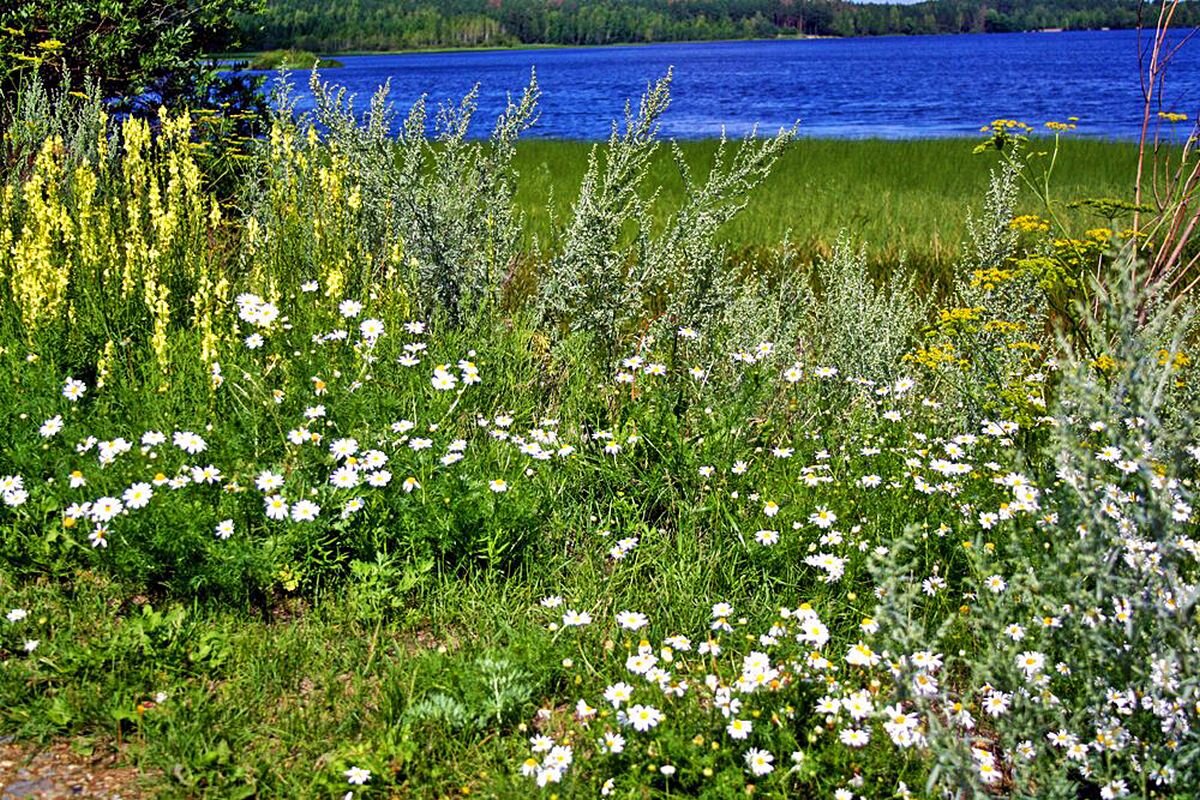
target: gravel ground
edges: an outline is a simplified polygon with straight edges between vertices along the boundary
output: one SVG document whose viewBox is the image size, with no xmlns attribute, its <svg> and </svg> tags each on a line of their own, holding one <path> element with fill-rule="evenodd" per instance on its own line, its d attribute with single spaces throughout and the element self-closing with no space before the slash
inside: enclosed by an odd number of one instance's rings
<svg viewBox="0 0 1200 800">
<path fill-rule="evenodd" d="M 45 745 L 26 745 L 0 739 L 0 800 L 61 800 L 65 798 L 90 798 L 96 800 L 139 800 L 146 796 L 139 786 L 140 773 L 136 768 L 118 766 L 119 753 L 108 747 L 96 747 L 91 755 L 79 754 L 67 741 Z"/>
</svg>

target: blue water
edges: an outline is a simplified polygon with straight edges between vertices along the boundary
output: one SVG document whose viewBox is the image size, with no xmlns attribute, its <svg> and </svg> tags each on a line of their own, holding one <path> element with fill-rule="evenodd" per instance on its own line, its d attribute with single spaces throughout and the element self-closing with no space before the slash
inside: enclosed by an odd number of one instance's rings
<svg viewBox="0 0 1200 800">
<path fill-rule="evenodd" d="M 478 81 L 481 93 L 474 134 L 484 136 L 504 106 L 506 93 L 519 94 L 535 66 L 543 93 L 540 119 L 530 136 L 594 140 L 608 136 L 612 120 L 622 118 L 626 98 L 638 99 L 648 81 L 675 67 L 672 102 L 660 128 L 666 137 L 693 138 L 743 134 L 756 126 L 767 132 L 799 122 L 801 135 L 849 138 L 921 138 L 972 135 L 993 118 L 1015 118 L 1035 124 L 1077 116 L 1079 135 L 1135 140 L 1139 133 L 1142 109 L 1135 31 L 1099 31 L 645 45 L 641 46 L 385 55 L 339 56 L 344 68 L 326 70 L 323 76 L 357 94 L 360 109 L 379 85 L 391 79 L 391 98 L 402 115 L 419 96 L 426 95 L 431 105 L 461 98 Z M 1200 110 L 1200 40 L 1184 45 L 1168 73 L 1164 108 L 1189 114 L 1189 126 Z M 311 107 L 306 73 L 292 75 L 300 92 L 300 111 Z"/>
</svg>

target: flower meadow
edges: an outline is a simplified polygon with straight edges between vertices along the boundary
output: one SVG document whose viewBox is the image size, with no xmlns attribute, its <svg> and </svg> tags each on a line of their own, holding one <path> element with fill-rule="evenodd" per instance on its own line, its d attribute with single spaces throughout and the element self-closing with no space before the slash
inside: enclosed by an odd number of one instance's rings
<svg viewBox="0 0 1200 800">
<path fill-rule="evenodd" d="M 950 287 L 924 295 L 904 269 L 874 277 L 849 233 L 830 257 L 804 269 L 783 255 L 750 274 L 730 263 L 717 236 L 795 133 L 723 143 L 704 174 L 678 161 L 689 199 L 660 225 L 648 223 L 654 192 L 645 179 L 671 77 L 656 82 L 592 157 L 578 198 L 545 259 L 522 251 L 511 161 L 515 139 L 536 120 L 536 78 L 481 143 L 466 140 L 474 97 L 428 116 L 419 102 L 396 138 L 382 93 L 364 115 L 314 74 L 315 117 L 292 117 L 285 94 L 268 136 L 221 152 L 199 134 L 220 121 L 164 110 L 156 123 L 111 120 L 87 101 L 41 98 L 39 137 L 0 194 L 0 498 L 0 731 L 28 742 L 68 736 L 81 752 L 112 750 L 143 771 L 147 794 L 188 797 L 818 797 L 822 798 L 1193 797 L 1199 789 L 1197 579 L 1195 322 L 1191 297 L 1169 291 L 1178 273 L 1148 271 L 1157 229 L 1114 219 L 1084 233 L 1058 230 L 1048 190 L 1043 208 L 1017 208 L 1020 182 L 1049 170 L 1008 120 L 987 129 L 995 168 Z"/>
</svg>

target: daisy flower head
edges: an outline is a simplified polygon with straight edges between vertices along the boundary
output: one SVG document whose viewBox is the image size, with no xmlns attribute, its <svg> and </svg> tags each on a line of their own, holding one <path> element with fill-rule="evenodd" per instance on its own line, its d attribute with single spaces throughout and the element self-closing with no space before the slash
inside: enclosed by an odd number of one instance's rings
<svg viewBox="0 0 1200 800">
<path fill-rule="evenodd" d="M 653 706 L 637 704 L 630 707 L 624 715 L 625 721 L 638 732 L 646 732 L 654 728 L 665 718 L 663 713 Z"/>
<path fill-rule="evenodd" d="M 309 500 L 301 500 L 292 506 L 290 517 L 295 522 L 306 522 L 315 520 L 319 516 L 321 509 L 319 505 Z"/>
<path fill-rule="evenodd" d="M 110 521 L 125 510 L 123 503 L 118 499 L 111 497 L 103 497 L 92 503 L 91 515 L 94 521 L 101 523 Z"/>
<path fill-rule="evenodd" d="M 621 705 L 630 701 L 632 697 L 633 687 L 623 682 L 618 683 L 608 686 L 603 693 L 602 697 L 615 708 L 620 709 Z"/>
<path fill-rule="evenodd" d="M 147 448 L 152 448 L 162 444 L 166 441 L 166 436 L 160 431 L 155 430 L 145 431 L 140 440 L 142 445 Z"/>
<path fill-rule="evenodd" d="M 359 327 L 361 335 L 365 341 L 372 344 L 378 340 L 385 332 L 385 328 L 384 323 L 380 320 L 373 317 L 362 322 Z"/>
<path fill-rule="evenodd" d="M 842 730 L 839 734 L 839 740 L 844 744 L 853 748 L 860 748 L 869 743 L 870 735 L 868 730 L 859 728 L 848 728 Z"/>
<path fill-rule="evenodd" d="M 265 514 L 269 519 L 276 520 L 283 520 L 288 518 L 291 510 L 289 505 L 286 501 L 283 496 L 276 494 L 265 498 L 264 505 Z"/>
<path fill-rule="evenodd" d="M 352 785 L 362 786 L 369 782 L 371 775 L 369 770 L 359 767 L 351 767 L 343 772 L 346 778 L 348 783 Z"/>
<path fill-rule="evenodd" d="M 258 490 L 264 492 L 268 492 L 276 490 L 280 488 L 284 485 L 284 479 L 282 475 L 268 470 L 264 470 L 257 475 L 255 479 L 255 485 Z"/>
<path fill-rule="evenodd" d="M 730 721 L 726 727 L 726 733 L 732 738 L 736 740 L 743 740 L 749 737 L 753 729 L 753 724 L 751 720 L 739 719 L 735 718 Z"/>
<path fill-rule="evenodd" d="M 448 365 L 442 365 L 436 368 L 430 382 L 434 388 L 439 391 L 449 391 L 454 389 L 458 383 L 458 379 L 455 375 L 448 371 Z"/>
<path fill-rule="evenodd" d="M 68 377 L 64 383 L 62 391 L 63 397 L 72 402 L 76 402 L 80 400 L 86 392 L 87 388 L 86 384 L 81 381 Z"/>
<path fill-rule="evenodd" d="M 758 530 L 755 535 L 755 539 L 760 545 L 767 546 L 772 546 L 778 542 L 780 537 L 778 531 L 770 530 Z"/>
<path fill-rule="evenodd" d="M 172 441 L 175 447 L 190 455 L 194 455 L 207 450 L 207 444 L 202 437 L 190 431 L 175 431 L 172 437 Z"/>
<path fill-rule="evenodd" d="M 826 508 L 820 507 L 809 516 L 809 522 L 817 527 L 821 529 L 827 529 L 837 522 L 837 516 Z"/>
<path fill-rule="evenodd" d="M 562 623 L 564 627 L 581 627 L 589 624 L 593 621 L 589 612 L 580 612 L 572 609 L 565 612 L 562 618 Z"/>
<path fill-rule="evenodd" d="M 142 482 L 131 485 L 122 495 L 122 499 L 127 508 L 135 509 L 140 509 L 144 507 L 148 504 L 154 493 L 150 484 Z"/>
<path fill-rule="evenodd" d="M 339 438 L 330 445 L 329 452 L 335 459 L 342 460 L 349 458 L 358 452 L 359 444 L 357 440 L 353 438 Z"/>
<path fill-rule="evenodd" d="M 334 470 L 330 476 L 329 483 L 336 488 L 345 489 L 353 488 L 357 487 L 360 482 L 361 478 L 359 471 L 355 466 L 348 465 L 344 465 Z"/>
<path fill-rule="evenodd" d="M 638 630 L 644 627 L 648 624 L 648 619 L 645 614 L 639 612 L 627 611 L 622 611 L 616 615 L 616 620 L 619 626 L 625 630 L 634 631 Z"/>
<path fill-rule="evenodd" d="M 744 757 L 748 768 L 751 773 L 759 778 L 772 772 L 774 768 L 773 764 L 774 756 L 768 751 L 755 748 L 751 748 L 746 753 Z"/>
<path fill-rule="evenodd" d="M 1032 677 L 1042 672 L 1045 664 L 1045 657 L 1042 653 L 1035 651 L 1024 651 L 1016 657 L 1016 666 L 1025 673 L 1026 677 Z"/>
</svg>

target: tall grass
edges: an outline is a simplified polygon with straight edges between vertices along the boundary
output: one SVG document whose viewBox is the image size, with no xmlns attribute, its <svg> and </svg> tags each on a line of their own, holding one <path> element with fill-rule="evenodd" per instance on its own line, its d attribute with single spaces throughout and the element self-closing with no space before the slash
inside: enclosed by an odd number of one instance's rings
<svg viewBox="0 0 1200 800">
<path fill-rule="evenodd" d="M 917 270 L 944 271 L 956 261 L 966 234 L 964 210 L 977 204 L 988 183 L 992 160 L 971 154 L 976 140 L 829 140 L 800 138 L 781 154 L 770 176 L 750 198 L 746 211 L 725 226 L 720 235 L 736 254 L 751 262 L 789 237 L 805 262 L 830 255 L 842 230 L 866 245 L 868 261 L 873 269 L 894 267 L 904 257 Z M 552 241 L 551 220 L 566 218 L 583 176 L 589 144 L 526 139 L 518 147 L 513 166 L 521 175 L 516 198 L 527 219 L 527 243 L 535 238 L 545 250 Z M 1063 203 L 1090 197 L 1128 197 L 1137 156 L 1135 145 L 1073 137 L 1063 144 L 1056 167 L 1058 196 Z M 682 189 L 678 174 L 667 152 L 653 158 L 646 183 L 661 191 L 655 218 L 662 219 L 681 203 Z M 690 163 L 702 171 L 712 156 L 716 142 L 681 142 L 680 146 Z M 1081 229 L 1106 224 L 1105 220 L 1082 209 L 1064 209 L 1065 220 Z M 1020 199 L 1028 207 L 1035 199 L 1026 191 Z"/>
</svg>

